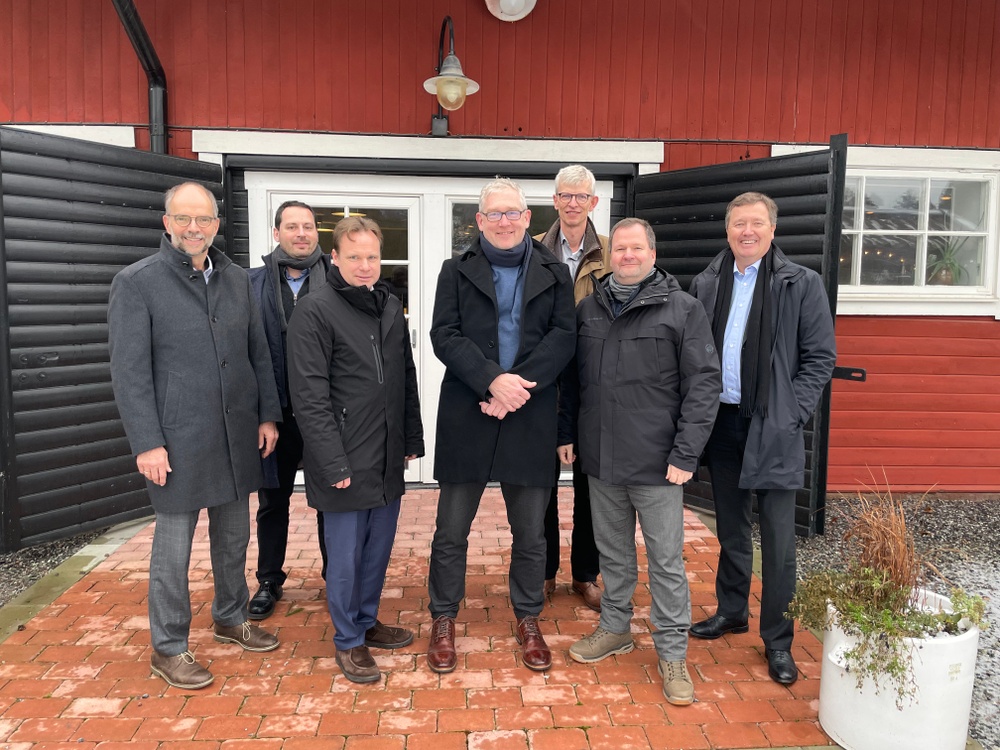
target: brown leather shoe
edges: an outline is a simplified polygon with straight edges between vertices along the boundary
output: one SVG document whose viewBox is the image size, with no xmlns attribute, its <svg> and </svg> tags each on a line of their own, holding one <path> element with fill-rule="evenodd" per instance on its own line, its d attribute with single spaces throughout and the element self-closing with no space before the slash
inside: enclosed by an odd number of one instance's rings
<svg viewBox="0 0 1000 750">
<path fill-rule="evenodd" d="M 429 668 L 436 673 L 449 673 L 457 667 L 457 654 L 455 646 L 455 622 L 454 618 L 443 615 L 436 618 L 432 623 L 430 640 L 427 655 Z"/>
<path fill-rule="evenodd" d="M 601 611 L 602 588 L 595 582 L 578 581 L 574 580 L 572 584 L 572 590 L 578 593 L 582 596 L 587 607 L 594 611 L 599 612 Z"/>
<path fill-rule="evenodd" d="M 365 645 L 370 648 L 396 649 L 405 647 L 412 643 L 414 636 L 412 631 L 399 627 L 388 626 L 376 620 L 376 624 L 365 632 Z"/>
<path fill-rule="evenodd" d="M 367 646 L 363 645 L 343 650 L 338 649 L 335 655 L 335 660 L 348 680 L 355 683 L 371 683 L 380 681 L 381 674 L 376 663 L 370 653 Z"/>
<path fill-rule="evenodd" d="M 545 671 L 551 667 L 551 653 L 539 629 L 538 618 L 529 616 L 518 621 L 516 637 L 517 641 L 522 647 L 522 657 L 525 667 L 537 671 Z"/>
<path fill-rule="evenodd" d="M 219 642 L 226 643 L 234 643 L 241 646 L 245 650 L 255 652 L 264 652 L 271 651 L 277 648 L 279 644 L 278 639 L 273 635 L 252 624 L 248 620 L 237 626 L 224 626 L 216 623 L 214 627 L 214 639 Z"/>
<path fill-rule="evenodd" d="M 555 593 L 556 585 L 556 580 L 554 577 L 549 579 L 545 579 L 543 589 L 543 595 L 550 597 Z"/>
<path fill-rule="evenodd" d="M 169 685 L 184 689 L 197 689 L 205 687 L 213 682 L 214 677 L 208 670 L 196 662 L 189 650 L 175 656 L 169 657 L 154 651 L 151 657 L 151 671 L 166 681 Z"/>
</svg>

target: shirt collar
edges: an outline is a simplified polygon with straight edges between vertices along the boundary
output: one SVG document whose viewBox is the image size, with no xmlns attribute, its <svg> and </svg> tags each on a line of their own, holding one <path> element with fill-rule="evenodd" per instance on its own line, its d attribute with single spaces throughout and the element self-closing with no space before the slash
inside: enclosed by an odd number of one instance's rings
<svg viewBox="0 0 1000 750">
<path fill-rule="evenodd" d="M 754 276 L 758 271 L 763 258 L 761 258 L 756 261 L 748 266 L 746 270 L 741 274 L 738 268 L 735 264 L 733 268 L 734 276 L 744 276 L 749 273 L 750 269 L 754 269 Z"/>
</svg>

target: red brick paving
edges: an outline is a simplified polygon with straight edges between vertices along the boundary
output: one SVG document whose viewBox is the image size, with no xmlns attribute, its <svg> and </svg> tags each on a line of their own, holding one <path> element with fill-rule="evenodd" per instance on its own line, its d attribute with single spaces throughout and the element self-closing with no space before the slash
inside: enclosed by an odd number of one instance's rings
<svg viewBox="0 0 1000 750">
<path fill-rule="evenodd" d="M 331 626 L 322 594 L 314 516 L 300 495 L 295 497 L 288 549 L 290 572 L 283 599 L 265 627 L 276 631 L 283 645 L 270 654 L 249 654 L 211 640 L 211 585 L 206 522 L 198 527 L 192 559 L 192 651 L 217 677 L 212 685 L 201 691 L 181 691 L 150 677 L 148 624 L 145 603 L 152 526 L 143 530 L 0 645 L 0 750 L 437 750 L 591 750 L 755 748 L 831 745 L 816 722 L 820 645 L 809 632 L 798 632 L 794 653 L 804 675 L 790 689 L 769 681 L 757 630 L 711 642 L 692 640 L 688 657 L 698 701 L 688 708 L 664 703 L 648 624 L 649 599 L 644 551 L 640 545 L 640 584 L 636 591 L 635 651 L 594 665 L 579 665 L 568 658 L 567 648 L 599 620 L 568 587 L 568 523 L 564 525 L 564 563 L 557 590 L 543 612 L 541 626 L 553 651 L 553 669 L 542 675 L 522 667 L 505 585 L 511 538 L 498 490 L 486 494 L 470 538 L 467 601 L 458 618 L 459 669 L 445 676 L 429 672 L 424 655 L 428 628 L 426 581 L 437 494 L 433 489 L 407 493 L 383 597 L 381 620 L 417 630 L 416 642 L 403 650 L 374 653 L 387 676 L 378 684 L 360 687 L 347 681 L 334 663 Z M 719 543 L 692 512 L 685 513 L 685 555 L 695 620 L 714 611 L 714 575 Z M 570 489 L 560 491 L 561 518 L 571 519 Z M 248 579 L 253 583 L 256 542 L 248 550 Z M 760 586 L 754 581 L 752 609 L 756 615 Z"/>
</svg>

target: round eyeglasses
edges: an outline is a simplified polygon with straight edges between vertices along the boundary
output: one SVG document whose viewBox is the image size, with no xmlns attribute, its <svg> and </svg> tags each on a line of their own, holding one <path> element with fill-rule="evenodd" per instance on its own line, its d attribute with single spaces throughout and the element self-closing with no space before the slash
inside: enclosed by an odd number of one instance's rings
<svg viewBox="0 0 1000 750">
<path fill-rule="evenodd" d="M 188 227 L 194 219 L 198 227 L 205 228 L 211 225 L 218 218 L 211 216 L 200 216 L 194 217 L 187 215 L 168 215 L 179 227 Z"/>
</svg>

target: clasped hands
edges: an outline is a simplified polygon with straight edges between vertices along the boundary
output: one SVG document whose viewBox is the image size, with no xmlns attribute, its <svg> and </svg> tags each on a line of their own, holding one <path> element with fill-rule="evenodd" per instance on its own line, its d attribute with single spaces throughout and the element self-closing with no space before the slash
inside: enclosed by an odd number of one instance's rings
<svg viewBox="0 0 1000 750">
<path fill-rule="evenodd" d="M 503 373 L 495 378 L 491 383 L 488 389 L 491 395 L 490 400 L 479 402 L 482 413 L 502 420 L 506 415 L 515 411 L 523 406 L 531 397 L 529 390 L 538 384 L 525 379 L 514 373 Z"/>
</svg>

